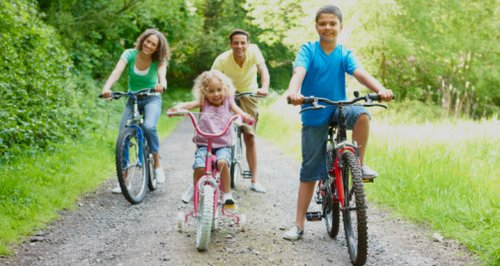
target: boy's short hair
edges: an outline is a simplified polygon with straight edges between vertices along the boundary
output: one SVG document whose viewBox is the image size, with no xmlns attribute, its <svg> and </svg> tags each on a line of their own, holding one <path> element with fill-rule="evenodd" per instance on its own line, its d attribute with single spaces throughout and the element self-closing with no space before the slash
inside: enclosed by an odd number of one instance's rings
<svg viewBox="0 0 500 266">
<path fill-rule="evenodd" d="M 322 7 L 316 13 L 315 21 L 318 22 L 319 16 L 322 14 L 332 14 L 336 16 L 339 20 L 339 21 L 342 25 L 342 15 L 341 11 L 337 6 L 331 5 L 327 5 Z"/>
<path fill-rule="evenodd" d="M 238 29 L 235 29 L 231 32 L 229 36 L 229 40 L 232 41 L 232 37 L 235 35 L 245 35 L 247 37 L 247 41 L 251 40 L 250 39 L 250 34 L 246 31 L 242 29 L 236 28 Z"/>
</svg>

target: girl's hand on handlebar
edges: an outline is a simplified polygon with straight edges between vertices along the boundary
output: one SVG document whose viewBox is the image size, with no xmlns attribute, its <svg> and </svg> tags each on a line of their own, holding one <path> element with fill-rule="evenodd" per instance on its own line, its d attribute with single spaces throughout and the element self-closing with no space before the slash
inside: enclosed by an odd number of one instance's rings
<svg viewBox="0 0 500 266">
<path fill-rule="evenodd" d="M 287 95 L 287 100 L 288 104 L 296 105 L 300 105 L 302 104 L 304 100 L 304 96 L 299 93 L 292 93 Z"/>
<path fill-rule="evenodd" d="M 377 93 L 382 101 L 388 101 L 388 102 L 392 100 L 394 96 L 392 90 L 384 89 L 382 89 Z"/>
<path fill-rule="evenodd" d="M 252 125 L 255 123 L 255 119 L 250 115 L 248 113 L 245 113 L 241 114 L 241 116 L 242 122 L 247 124 L 251 126 Z"/>
</svg>

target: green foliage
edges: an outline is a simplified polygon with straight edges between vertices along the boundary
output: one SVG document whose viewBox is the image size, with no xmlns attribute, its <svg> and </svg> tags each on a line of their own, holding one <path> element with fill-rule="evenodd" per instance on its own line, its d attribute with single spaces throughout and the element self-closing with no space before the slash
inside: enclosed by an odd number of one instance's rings
<svg viewBox="0 0 500 266">
<path fill-rule="evenodd" d="M 370 58 L 370 67 L 378 70 L 378 75 L 388 87 L 396 91 L 399 98 L 417 99 L 424 102 L 431 102 L 441 106 L 450 113 L 456 113 L 481 117 L 498 113 L 500 104 L 500 91 L 497 87 L 500 83 L 500 70 L 498 65 L 500 50 L 498 43 L 499 12 L 497 0 L 481 1 L 435 1 L 430 6 L 428 1 L 420 0 L 400 0 L 374 5 L 369 1 L 358 2 L 361 11 L 373 8 L 362 21 L 362 32 L 356 34 L 354 43 L 358 44 L 364 57 Z"/>
<path fill-rule="evenodd" d="M 78 133 L 79 123 L 73 112 L 74 105 L 70 70 L 72 64 L 52 28 L 45 25 L 41 21 L 34 4 L 24 1 L 1 1 L 0 6 L 0 28 L 1 32 L 0 45 L 1 54 L 0 65 L 0 99 L 2 106 L 0 113 L 0 119 L 2 126 L 0 133 L 0 163 L 21 153 L 34 153 L 40 150 L 49 147 L 52 143 L 59 142 L 74 136 Z"/>
</svg>

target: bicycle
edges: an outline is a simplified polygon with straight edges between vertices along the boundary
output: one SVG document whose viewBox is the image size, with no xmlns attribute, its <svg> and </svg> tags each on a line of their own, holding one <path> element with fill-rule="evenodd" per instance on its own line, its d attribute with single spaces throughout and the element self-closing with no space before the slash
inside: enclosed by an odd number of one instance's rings
<svg viewBox="0 0 500 266">
<path fill-rule="evenodd" d="M 243 168 L 242 166 L 244 158 L 243 151 L 242 125 L 235 124 L 234 128 L 235 132 L 235 144 L 231 148 L 231 165 L 230 170 L 231 188 L 235 188 L 236 182 L 241 175 L 245 179 L 252 179 L 252 172 L 248 170 L 242 170 Z M 245 92 L 241 93 L 235 93 L 235 103 L 240 107 L 240 98 L 243 96 L 247 96 L 251 97 L 260 98 L 265 97 L 252 92 Z"/>
<path fill-rule="evenodd" d="M 138 106 L 138 97 L 147 97 L 160 95 L 160 93 L 154 92 L 154 89 L 144 89 L 136 92 L 112 92 L 110 100 L 115 100 L 126 97 L 132 100 L 133 112 L 132 118 L 128 120 L 126 126 L 120 132 L 116 143 L 115 160 L 118 181 L 123 195 L 132 204 L 136 204 L 141 203 L 145 195 L 147 186 L 150 191 L 157 190 L 157 181 L 154 172 L 153 157 L 146 139 L 144 135 L 143 122 L 143 113 Z M 100 98 L 104 97 L 100 94 Z"/>
<path fill-rule="evenodd" d="M 207 154 L 205 160 L 205 174 L 198 180 L 194 186 L 194 196 L 193 201 L 194 209 L 189 212 L 185 215 L 182 211 L 177 213 L 176 219 L 177 227 L 181 232 L 190 217 L 196 218 L 197 225 L 196 234 L 196 247 L 199 251 L 203 251 L 207 250 L 211 235 L 211 231 L 215 229 L 217 225 L 217 220 L 219 213 L 234 220 L 235 224 L 240 226 L 241 231 L 245 231 L 246 221 L 246 215 L 231 211 L 221 202 L 222 194 L 220 178 L 220 173 L 216 167 L 215 154 L 212 154 L 212 144 L 215 139 L 224 135 L 230 128 L 233 122 L 243 118 L 239 115 L 234 115 L 226 122 L 224 122 L 224 127 L 222 131 L 218 132 L 204 132 L 200 127 L 196 115 L 202 116 L 212 115 L 209 119 L 217 119 L 216 114 L 204 113 L 195 113 L 188 111 L 179 111 L 175 112 L 167 112 L 168 117 L 187 115 L 190 119 L 196 132 L 208 140 L 207 149 Z M 249 125 L 253 120 L 249 120 Z"/>
<path fill-rule="evenodd" d="M 355 105 L 369 107 L 376 106 L 388 108 L 384 105 L 372 102 L 379 101 L 379 94 L 369 94 L 362 96 L 355 92 L 355 99 L 343 101 L 332 101 L 328 99 L 313 96 L 304 98 L 304 104 L 312 104 L 312 106 L 304 107 L 300 112 L 325 108 L 334 106 L 340 109 L 338 123 L 333 123 L 329 125 L 327 146 L 328 170 L 329 179 L 325 180 L 320 180 L 315 193 L 315 202 L 322 205 L 322 211 L 306 212 L 307 221 L 319 221 L 324 218 L 328 235 L 333 239 L 339 234 L 340 212 L 342 214 L 346 241 L 350 258 L 353 265 L 362 265 L 366 262 L 367 256 L 368 241 L 366 205 L 364 191 L 364 183 L 373 182 L 373 178 L 363 178 L 358 155 L 358 148 L 356 142 L 348 142 L 343 107 Z M 328 105 L 319 105 L 320 102 Z M 361 101 L 366 103 L 356 104 Z"/>
</svg>

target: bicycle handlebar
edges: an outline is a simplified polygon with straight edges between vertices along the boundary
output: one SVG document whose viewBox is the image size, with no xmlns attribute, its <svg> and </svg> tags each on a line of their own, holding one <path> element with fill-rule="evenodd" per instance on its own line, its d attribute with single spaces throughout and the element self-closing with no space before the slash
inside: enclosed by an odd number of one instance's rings
<svg viewBox="0 0 500 266">
<path fill-rule="evenodd" d="M 319 105 L 319 101 L 325 103 L 331 106 L 341 106 L 358 105 L 366 107 L 371 107 L 375 106 L 384 108 L 388 107 L 382 104 L 374 103 L 372 102 L 376 101 L 380 101 L 380 96 L 377 94 L 367 94 L 363 96 L 356 96 L 360 94 L 356 93 L 355 94 L 356 97 L 350 100 L 338 101 L 333 101 L 326 98 L 310 96 L 308 97 L 304 97 L 302 104 L 312 104 L 312 106 L 304 108 L 299 112 L 301 113 L 305 111 L 312 110 L 322 109 L 328 107 L 324 105 Z M 354 104 L 361 101 L 365 101 L 367 103 L 358 104 Z M 289 97 L 287 100 L 290 105 Z M 394 95 L 393 98 L 394 100 Z"/>
<path fill-rule="evenodd" d="M 98 97 L 99 98 L 112 99 L 118 99 L 124 96 L 129 96 L 133 95 L 138 96 L 157 96 L 162 95 L 158 92 L 155 92 L 155 90 L 150 88 L 145 88 L 147 89 L 142 89 L 138 91 L 134 92 L 128 91 L 130 92 L 113 92 L 111 93 L 111 97 L 107 98 L 104 97 L 103 94 L 99 94 Z"/>
<path fill-rule="evenodd" d="M 243 92 L 241 93 L 237 93 L 234 95 L 235 99 L 239 98 L 243 96 L 248 96 L 258 98 L 262 98 L 266 97 L 264 95 L 260 95 L 254 92 Z"/>
<path fill-rule="evenodd" d="M 187 116 L 189 116 L 194 127 L 197 133 L 205 137 L 212 138 L 216 137 L 220 137 L 225 134 L 233 122 L 239 119 L 244 123 L 246 123 L 249 125 L 253 125 L 255 121 L 253 117 L 247 120 L 244 116 L 240 115 L 233 115 L 228 121 L 221 132 L 214 133 L 210 133 L 202 131 L 198 125 L 198 123 L 196 120 L 194 113 L 187 110 L 179 110 L 181 111 L 171 112 L 167 112 L 168 117 L 189 115 Z"/>
</svg>

